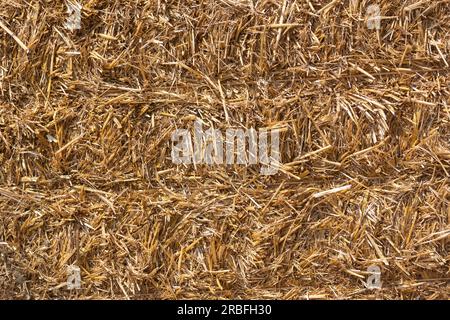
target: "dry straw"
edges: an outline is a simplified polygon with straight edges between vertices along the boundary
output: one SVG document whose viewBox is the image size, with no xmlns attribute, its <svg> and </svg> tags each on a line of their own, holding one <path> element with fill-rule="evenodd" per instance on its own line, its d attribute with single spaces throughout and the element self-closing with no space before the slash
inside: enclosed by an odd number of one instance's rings
<svg viewBox="0 0 450 320">
<path fill-rule="evenodd" d="M 373 1 L 321 0 L 224 0 L 216 1 L 82 0 L 81 30 L 66 30 L 67 6 L 63 0 L 2 1 L 0 8 L 0 297 L 5 299 L 250 298 L 305 299 L 368 298 L 449 299 L 450 197 L 450 94 L 449 86 L 450 2 L 446 0 Z M 257 166 L 175 166 L 170 159 L 172 131 L 179 128 L 192 129 L 195 118 L 214 128 L 279 128 L 283 165 L 275 176 L 261 176 Z M 81 273 L 81 289 L 67 290 L 67 266 L 79 266 Z M 366 8 L 377 3 L 381 13 L 379 30 L 367 28 Z M 366 289 L 369 266 L 381 267 L 381 290 Z"/>
</svg>

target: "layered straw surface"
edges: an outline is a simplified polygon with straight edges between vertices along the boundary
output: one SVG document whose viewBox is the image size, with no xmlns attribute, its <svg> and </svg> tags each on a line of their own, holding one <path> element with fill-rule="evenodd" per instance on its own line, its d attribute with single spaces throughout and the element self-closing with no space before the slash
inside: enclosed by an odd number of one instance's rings
<svg viewBox="0 0 450 320">
<path fill-rule="evenodd" d="M 0 0 L 0 298 L 7 299 L 173 299 L 177 298 L 318 299 L 376 298 L 397 299 L 449 299 L 450 266 L 450 88 L 450 2 L 446 0 L 351 0 L 183 0 L 81 0 L 81 27 L 70 31 L 65 0 Z M 280 133 L 281 164 L 276 175 L 262 176 L 257 165 L 175 165 L 171 158 L 171 136 L 175 129 L 192 129 L 196 119 L 223 132 L 228 128 L 276 128 Z M 72 291 L 67 288 L 67 266 L 79 266 L 82 286 Z M 366 285 L 371 265 L 381 269 L 382 289 L 370 290 Z M 380 6 L 380 28 L 369 28 L 368 5 Z"/>
</svg>

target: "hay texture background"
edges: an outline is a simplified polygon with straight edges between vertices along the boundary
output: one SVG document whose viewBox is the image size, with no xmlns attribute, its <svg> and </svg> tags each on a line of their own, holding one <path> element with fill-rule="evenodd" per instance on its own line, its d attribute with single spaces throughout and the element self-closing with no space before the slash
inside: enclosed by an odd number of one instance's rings
<svg viewBox="0 0 450 320">
<path fill-rule="evenodd" d="M 440 299 L 449 298 L 450 246 L 450 97 L 449 80 L 450 46 L 450 2 L 446 0 L 380 1 L 314 0 L 220 0 L 214 1 L 82 0 L 81 30 L 68 31 L 64 26 L 68 16 L 64 0 L 0 0 L 0 297 L 4 299 L 145 299 L 204 298 L 345 299 L 349 298 Z M 174 165 L 171 159 L 171 133 L 178 128 L 192 129 L 195 118 L 214 128 L 279 128 L 282 165 L 276 176 L 262 176 L 257 166 L 227 165 Z M 382 289 L 366 289 L 367 268 L 373 264 L 381 268 Z M 371 3 L 379 5 L 382 17 L 380 30 L 368 29 L 366 10 Z M 73 265 L 81 267 L 81 290 L 67 290 L 67 267 Z"/>
</svg>

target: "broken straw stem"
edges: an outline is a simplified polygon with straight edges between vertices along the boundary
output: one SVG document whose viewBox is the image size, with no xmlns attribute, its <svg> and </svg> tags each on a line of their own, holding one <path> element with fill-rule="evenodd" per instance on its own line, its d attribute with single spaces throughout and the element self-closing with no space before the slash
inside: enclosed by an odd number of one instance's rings
<svg viewBox="0 0 450 320">
<path fill-rule="evenodd" d="M 314 199 L 315 198 L 318 198 L 327 195 L 337 193 L 343 191 L 349 190 L 351 187 L 351 185 L 347 185 L 339 187 L 324 191 L 313 194 Z"/>
<path fill-rule="evenodd" d="M 0 22 L 0 27 L 14 39 L 22 48 L 23 49 L 28 53 L 29 52 L 29 48 L 11 31 L 2 21 L 1 19 Z"/>
</svg>

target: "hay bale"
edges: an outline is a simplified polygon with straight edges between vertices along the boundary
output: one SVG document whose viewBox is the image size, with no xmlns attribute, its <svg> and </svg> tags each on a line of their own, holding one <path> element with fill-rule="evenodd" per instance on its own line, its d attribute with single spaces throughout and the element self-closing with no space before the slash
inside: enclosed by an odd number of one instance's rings
<svg viewBox="0 0 450 320">
<path fill-rule="evenodd" d="M 66 1 L 16 1 L 2 3 L 0 16 L 0 298 L 11 299 L 121 299 L 228 298 L 325 299 L 345 298 L 448 299 L 450 231 L 450 94 L 449 90 L 450 20 L 448 1 L 382 0 L 375 2 L 382 16 L 378 24 L 366 13 L 370 2 L 357 0 L 265 1 L 143 1 L 79 1 L 81 13 L 77 29 L 76 2 L 69 11 Z M 277 174 L 264 177 L 255 166 L 229 165 L 175 165 L 171 160 L 171 134 L 181 127 L 192 131 L 195 118 L 214 128 L 282 128 L 280 135 L 281 168 Z M 368 290 L 366 283 L 370 266 L 379 266 L 383 285 L 380 290 Z M 69 266 L 80 267 L 81 287 L 73 291 L 66 288 Z"/>
</svg>

